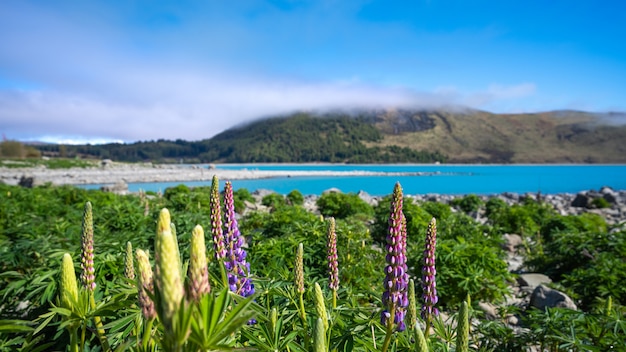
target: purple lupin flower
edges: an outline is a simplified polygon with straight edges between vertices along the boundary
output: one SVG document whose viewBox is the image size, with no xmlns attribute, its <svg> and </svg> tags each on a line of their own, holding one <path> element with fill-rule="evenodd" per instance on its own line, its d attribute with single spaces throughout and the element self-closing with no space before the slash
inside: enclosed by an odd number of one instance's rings
<svg viewBox="0 0 626 352">
<path fill-rule="evenodd" d="M 337 307 L 336 306 L 336 300 L 337 292 L 339 285 L 338 265 L 337 244 L 337 238 L 335 228 L 335 219 L 331 216 L 328 223 L 327 238 L 327 257 L 329 277 L 329 287 L 333 292 L 333 308 Z"/>
<path fill-rule="evenodd" d="M 226 254 L 222 224 L 222 218 L 219 191 L 219 182 L 217 176 L 214 174 L 212 181 L 210 197 L 211 226 L 215 256 L 218 261 L 224 259 Z"/>
<path fill-rule="evenodd" d="M 255 292 L 254 287 L 249 277 L 250 268 L 249 264 L 246 260 L 247 252 L 243 249 L 244 239 L 240 233 L 235 215 L 233 191 L 231 182 L 225 182 L 224 198 L 226 217 L 225 223 L 226 229 L 225 242 L 226 253 L 224 263 L 227 273 L 229 286 L 230 290 L 244 297 L 250 296 Z"/>
<path fill-rule="evenodd" d="M 423 304 L 421 310 L 421 317 L 428 323 L 433 316 L 437 316 L 439 312 L 435 306 L 438 301 L 436 286 L 435 250 L 436 246 L 436 219 L 433 217 L 428 226 L 424 254 L 422 273 L 422 285 L 423 295 L 422 293 Z"/>
<path fill-rule="evenodd" d="M 381 315 L 381 323 L 391 329 L 391 324 L 397 324 L 397 330 L 402 332 L 405 328 L 404 318 L 408 300 L 407 292 L 408 286 L 408 278 L 406 260 L 406 229 L 403 229 L 404 220 L 403 211 L 403 198 L 402 189 L 399 183 L 396 183 L 391 202 L 388 233 L 386 239 L 386 249 L 387 253 L 386 257 L 387 265 L 385 269 L 386 276 L 384 282 L 385 291 L 382 297 L 383 304 L 386 308 Z"/>
</svg>

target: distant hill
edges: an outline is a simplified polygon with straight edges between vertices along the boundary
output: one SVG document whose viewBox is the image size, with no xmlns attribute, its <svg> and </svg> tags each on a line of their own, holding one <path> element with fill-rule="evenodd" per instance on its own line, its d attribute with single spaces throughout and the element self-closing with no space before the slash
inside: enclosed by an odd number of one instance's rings
<svg viewBox="0 0 626 352">
<path fill-rule="evenodd" d="M 317 162 L 381 163 L 400 162 L 427 163 L 431 162 L 480 163 L 626 163 L 626 114 L 620 113 L 599 114 L 576 111 L 558 111 L 528 114 L 496 114 L 471 109 L 453 111 L 433 110 L 388 109 L 384 110 L 359 110 L 318 113 L 300 112 L 283 116 L 263 119 L 227 130 L 209 139 L 193 142 L 180 140 L 172 141 L 162 140 L 129 144 L 111 144 L 92 146 L 65 146 L 61 149 L 66 156 L 81 155 L 125 161 L 202 162 Z M 42 145 L 37 147 L 45 154 L 60 153 L 59 146 Z"/>
</svg>

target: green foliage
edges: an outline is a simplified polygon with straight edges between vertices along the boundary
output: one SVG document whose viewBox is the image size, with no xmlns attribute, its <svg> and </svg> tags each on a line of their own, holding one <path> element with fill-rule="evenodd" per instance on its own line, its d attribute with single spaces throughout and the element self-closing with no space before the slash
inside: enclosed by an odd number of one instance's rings
<svg viewBox="0 0 626 352">
<path fill-rule="evenodd" d="M 286 203 L 285 197 L 277 193 L 272 193 L 263 197 L 261 202 L 263 206 L 264 205 L 274 209 L 285 205 Z"/>
<path fill-rule="evenodd" d="M 513 279 L 508 270 L 506 262 L 502 258 L 499 248 L 458 238 L 457 240 L 447 239 L 439 241 L 437 251 L 437 286 L 440 297 L 441 306 L 457 307 L 469 294 L 473 300 L 493 302 L 502 300 L 509 292 L 508 285 Z"/>
<path fill-rule="evenodd" d="M 626 304 L 626 289 L 622 284 L 626 278 L 626 232 L 618 232 L 610 233 L 572 229 L 572 222 L 585 226 L 594 226 L 580 218 L 574 221 L 567 217 L 563 217 L 564 222 L 567 227 L 561 229 L 554 227 L 547 235 L 546 242 L 543 246 L 543 251 L 538 253 L 531 258 L 528 264 L 537 271 L 545 273 L 556 281 L 568 288 L 580 299 L 584 307 L 589 307 L 597 297 L 613 297 L 622 304 Z"/>
<path fill-rule="evenodd" d="M 592 207 L 595 208 L 601 209 L 604 208 L 609 208 L 612 206 L 611 205 L 605 198 L 601 197 L 596 197 L 598 198 L 594 198 L 591 202 Z"/>
<path fill-rule="evenodd" d="M 477 195 L 473 194 L 469 194 L 461 198 L 456 198 L 450 202 L 451 205 L 457 207 L 463 211 L 463 212 L 468 213 L 478 211 L 483 204 L 483 202 Z"/>
<path fill-rule="evenodd" d="M 254 198 L 246 188 L 240 188 L 234 191 L 233 190 L 234 203 L 235 211 L 240 214 L 242 214 L 245 208 L 245 201 L 253 203 L 256 201 L 255 200 Z M 222 199 L 221 205 L 222 204 L 224 204 Z"/>
<path fill-rule="evenodd" d="M 320 213 L 326 217 L 334 217 L 338 219 L 343 219 L 358 214 L 363 214 L 367 216 L 371 216 L 373 212 L 372 207 L 359 197 L 356 193 L 352 193 L 328 192 L 323 194 L 318 198 L 317 203 Z"/>
<path fill-rule="evenodd" d="M 136 248 L 154 249 L 155 225 L 159 209 L 167 206 L 172 212 L 184 264 L 188 259 L 189 234 L 197 223 L 209 229 L 208 189 L 177 187 L 166 191 L 163 198 L 153 195 L 143 198 L 64 187 L 43 186 L 30 189 L 0 185 L 0 295 L 3 305 L 0 315 L 0 350 L 65 350 L 73 339 L 65 327 L 86 325 L 84 350 L 103 350 L 96 336 L 92 318 L 100 315 L 111 349 L 145 351 L 172 347 L 164 344 L 164 328 L 160 320 L 144 321 L 137 303 L 137 288 L 124 276 L 124 259 L 127 240 Z M 535 227 L 527 244 L 532 256 L 531 269 L 548 274 L 580 303 L 581 312 L 556 309 L 512 311 L 521 318 L 524 329 L 513 330 L 501 321 L 473 321 L 468 337 L 470 348 L 483 351 L 524 350 L 536 344 L 546 350 L 609 350 L 611 346 L 619 346 L 626 332 L 624 302 L 625 292 L 620 284 L 626 280 L 626 232 L 608 232 L 606 223 L 598 215 L 559 216 L 545 205 L 531 200 L 510 207 L 496 201 L 485 204 L 491 220 L 483 226 L 461 212 L 451 212 L 448 206 L 430 201 L 420 205 L 405 197 L 404 209 L 407 220 L 410 277 L 419 277 L 426 226 L 433 216 L 438 217 L 437 257 L 437 284 L 440 309 L 447 310 L 449 321 L 434 321 L 433 332 L 424 341 L 431 351 L 463 350 L 453 325 L 459 318 L 454 312 L 469 292 L 474 301 L 499 301 L 507 291 L 506 283 L 511 280 L 500 248 L 503 229 L 527 223 Z M 236 349 L 309 351 L 313 347 L 312 338 L 316 319 L 312 289 L 315 282 L 321 286 L 329 317 L 324 343 L 330 351 L 376 351 L 384 344 L 385 331 L 379 323 L 385 254 L 377 242 L 384 241 L 388 225 L 389 201 L 387 196 L 373 210 L 369 208 L 337 220 L 336 227 L 340 283 L 336 309 L 330 309 L 330 292 L 327 288 L 326 225 L 319 217 L 290 201 L 271 212 L 248 212 L 239 219 L 240 229 L 246 239 L 248 256 L 257 293 L 250 301 L 225 293 L 218 260 L 210 260 L 209 269 L 212 292 L 197 304 L 179 308 L 176 328 L 187 349 Z M 79 258 L 82 210 L 86 201 L 93 203 L 97 305 L 93 309 L 85 300 L 74 313 L 57 305 L 59 265 L 63 252 Z M 294 289 L 293 267 L 298 243 L 304 245 L 304 320 L 299 313 L 299 295 Z M 415 350 L 416 331 L 395 332 L 388 350 L 399 351 Z M 614 297 L 612 306 L 597 297 Z M 245 324 L 254 313 L 258 324 Z M 512 218 L 516 213 L 526 219 L 518 223 Z M 469 309 L 470 316 L 480 318 L 480 312 Z M 26 310 L 20 309 L 20 302 L 31 302 Z M 353 201 L 333 198 L 330 204 Z M 241 190 L 241 199 L 251 197 L 246 190 Z M 145 202 L 149 202 L 149 213 L 144 216 Z"/>
<path fill-rule="evenodd" d="M 485 207 L 485 213 L 487 217 L 491 217 L 492 215 L 496 215 L 504 211 L 508 206 L 505 201 L 500 198 L 496 197 L 492 197 L 486 202 Z"/>
<path fill-rule="evenodd" d="M 76 167 L 77 168 L 94 167 L 98 165 L 98 163 L 92 160 L 73 159 L 57 158 L 51 158 L 46 160 L 39 158 L 28 158 L 26 159 L 0 159 L 0 166 L 10 168 L 37 167 L 45 167 L 49 169 L 63 169 Z"/>
<path fill-rule="evenodd" d="M 516 233 L 522 235 L 527 235 L 532 236 L 536 235 L 543 225 L 556 214 L 555 210 L 549 205 L 545 203 L 538 202 L 530 198 L 525 198 L 522 204 L 518 204 L 511 206 L 504 206 L 498 201 L 493 201 L 487 211 L 489 221 L 497 230 L 503 233 Z"/>
<path fill-rule="evenodd" d="M 294 205 L 303 205 L 304 201 L 304 197 L 300 191 L 296 190 L 292 190 L 286 197 L 289 204 Z"/>
<path fill-rule="evenodd" d="M 452 213 L 450 206 L 446 204 L 432 201 L 428 201 L 421 204 L 421 207 L 433 217 L 434 217 L 440 221 L 445 221 Z"/>
</svg>

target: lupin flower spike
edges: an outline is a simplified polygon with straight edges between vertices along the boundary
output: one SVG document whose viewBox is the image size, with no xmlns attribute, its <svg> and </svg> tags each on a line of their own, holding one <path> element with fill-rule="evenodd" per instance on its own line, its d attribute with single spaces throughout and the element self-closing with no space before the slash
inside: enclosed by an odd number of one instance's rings
<svg viewBox="0 0 626 352">
<path fill-rule="evenodd" d="M 157 223 L 157 238 L 155 242 L 156 247 L 155 251 L 156 259 L 156 266 L 155 281 L 160 293 L 161 309 L 164 315 L 162 321 L 168 328 L 172 328 L 172 320 L 183 298 L 184 292 L 183 284 L 181 276 L 181 271 L 180 258 L 178 254 L 176 240 L 172 231 L 169 211 L 166 209 L 162 209 Z"/>
<path fill-rule="evenodd" d="M 150 296 L 150 295 L 154 294 L 153 281 L 153 274 L 147 253 L 140 249 L 136 250 L 136 256 L 138 267 L 137 283 L 138 285 L 138 298 L 140 306 L 141 306 L 143 315 L 146 320 L 150 320 L 156 318 L 156 313 L 154 303 Z"/>
<path fill-rule="evenodd" d="M 81 245 L 82 245 L 81 260 L 81 267 L 82 271 L 81 276 L 81 281 L 84 289 L 90 292 L 94 292 L 96 285 L 95 280 L 94 257 L 94 239 L 92 210 L 92 206 L 90 202 L 86 202 L 84 208 L 82 228 Z"/>
<path fill-rule="evenodd" d="M 127 243 L 126 249 L 125 260 L 125 275 L 127 279 L 134 280 L 135 278 L 135 271 L 133 257 L 133 251 L 132 244 L 129 240 Z"/>
<path fill-rule="evenodd" d="M 328 223 L 327 240 L 327 257 L 329 277 L 329 287 L 333 292 L 333 308 L 337 307 L 336 306 L 336 298 L 337 292 L 339 285 L 338 264 L 337 247 L 337 238 L 335 230 L 335 219 L 331 216 Z"/>
<path fill-rule="evenodd" d="M 222 219 L 219 189 L 219 182 L 217 176 L 214 174 L 212 181 L 210 197 L 210 205 L 211 231 L 212 233 L 215 256 L 217 260 L 223 260 L 226 254 L 222 224 Z"/>
<path fill-rule="evenodd" d="M 318 318 L 315 325 L 314 336 L 314 352 L 327 352 L 326 344 L 325 327 L 324 322 L 322 318 Z"/>
<path fill-rule="evenodd" d="M 244 297 L 248 297 L 255 292 L 254 287 L 249 277 L 250 268 L 249 264 L 246 260 L 247 253 L 243 248 L 244 240 L 238 228 L 234 206 L 234 199 L 232 185 L 230 182 L 226 182 L 225 187 L 224 194 L 226 222 L 225 224 L 227 231 L 225 238 L 226 254 L 224 265 L 227 271 L 229 287 L 234 292 Z"/>
<path fill-rule="evenodd" d="M 403 198 L 402 189 L 399 183 L 396 183 L 392 197 L 390 211 L 388 234 L 386 240 L 386 249 L 387 253 L 386 257 L 387 265 L 385 269 L 386 276 L 384 283 L 385 291 L 382 298 L 383 304 L 386 308 L 381 315 L 381 323 L 388 327 L 396 324 L 398 331 L 403 331 L 405 328 L 404 316 L 405 318 L 405 310 L 408 305 L 407 289 L 408 283 L 408 278 L 406 260 L 406 250 L 405 246 L 406 242 L 406 230 L 402 228 L 405 223 L 403 212 Z"/>
<path fill-rule="evenodd" d="M 458 317 L 457 326 L 457 334 L 456 351 L 461 352 L 468 352 L 469 348 L 469 309 L 467 301 L 463 301 L 460 310 Z"/>
<path fill-rule="evenodd" d="M 436 283 L 435 251 L 436 247 L 436 219 L 434 217 L 428 225 L 424 254 L 422 274 L 423 303 L 421 311 L 422 318 L 428 323 L 433 316 L 437 316 L 439 312 L 435 306 L 438 302 Z"/>
<path fill-rule="evenodd" d="M 303 294 L 305 292 L 304 281 L 303 257 L 303 244 L 299 243 L 297 251 L 294 271 L 295 283 L 296 290 L 299 294 Z"/>
<path fill-rule="evenodd" d="M 315 303 L 316 311 L 318 316 L 318 320 L 322 319 L 324 331 L 327 331 L 328 327 L 328 319 L 323 292 L 320 285 L 316 282 L 314 285 L 315 295 Z"/>
<path fill-rule="evenodd" d="M 65 253 L 62 259 L 60 294 L 60 299 L 62 307 L 73 311 L 74 306 L 78 301 L 78 290 L 75 271 L 74 270 L 74 265 L 70 253 Z"/>
<path fill-rule="evenodd" d="M 419 329 L 417 322 L 417 308 L 415 290 L 415 284 L 413 279 L 409 279 L 408 296 L 409 304 L 407 312 L 407 327 L 411 330 L 415 328 L 417 325 Z"/>
<path fill-rule="evenodd" d="M 189 285 L 187 292 L 188 299 L 192 301 L 197 301 L 205 294 L 210 292 L 210 288 L 208 271 L 204 235 L 203 228 L 198 224 L 192 231 L 190 251 L 190 259 L 188 271 Z"/>
</svg>

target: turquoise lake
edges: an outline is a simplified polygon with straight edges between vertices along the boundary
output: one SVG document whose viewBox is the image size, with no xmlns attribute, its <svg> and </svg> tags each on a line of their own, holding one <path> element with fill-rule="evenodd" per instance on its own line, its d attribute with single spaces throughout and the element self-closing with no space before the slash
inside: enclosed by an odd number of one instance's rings
<svg viewBox="0 0 626 352">
<path fill-rule="evenodd" d="M 386 195 L 392 192 L 395 182 L 400 182 L 406 194 L 425 194 L 429 193 L 450 194 L 491 194 L 507 192 L 524 193 L 530 192 L 553 193 L 574 193 L 608 186 L 616 190 L 626 190 L 626 165 L 431 165 L 409 165 L 405 164 L 391 165 L 304 164 L 216 164 L 217 169 L 296 170 L 365 171 L 400 172 L 427 172 L 429 176 L 360 176 L 338 177 L 288 177 L 248 180 L 233 180 L 234 189 L 245 188 L 252 191 L 259 189 L 268 189 L 285 195 L 295 189 L 304 194 L 319 194 L 330 188 L 337 188 L 344 192 L 358 192 L 362 190 L 372 195 Z M 200 182 L 138 183 L 129 183 L 129 191 L 134 192 L 141 190 L 150 191 L 163 191 L 167 188 L 183 183 L 191 187 L 211 185 L 209 180 Z M 88 185 L 84 188 L 99 188 L 101 185 Z"/>
</svg>

